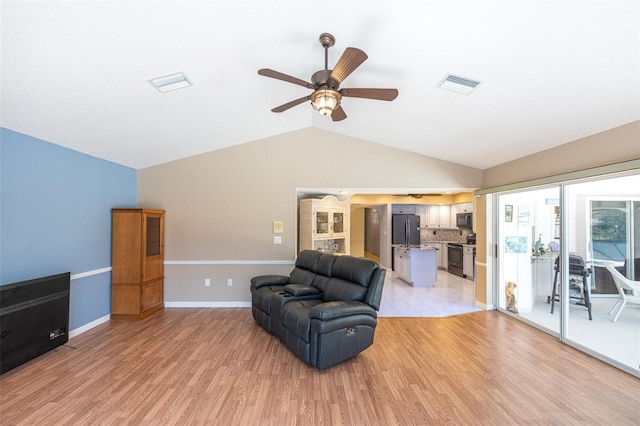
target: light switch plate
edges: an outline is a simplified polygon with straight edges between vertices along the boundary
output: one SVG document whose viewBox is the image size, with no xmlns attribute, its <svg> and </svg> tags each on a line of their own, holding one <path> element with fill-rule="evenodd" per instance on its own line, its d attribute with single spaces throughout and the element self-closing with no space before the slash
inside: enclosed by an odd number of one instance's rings
<svg viewBox="0 0 640 426">
<path fill-rule="evenodd" d="M 274 221 L 273 224 L 273 233 L 283 233 L 283 221 Z"/>
<path fill-rule="evenodd" d="M 276 244 L 281 244 L 282 240 L 282 237 L 280 236 L 274 236 L 273 239 L 273 243 Z"/>
</svg>

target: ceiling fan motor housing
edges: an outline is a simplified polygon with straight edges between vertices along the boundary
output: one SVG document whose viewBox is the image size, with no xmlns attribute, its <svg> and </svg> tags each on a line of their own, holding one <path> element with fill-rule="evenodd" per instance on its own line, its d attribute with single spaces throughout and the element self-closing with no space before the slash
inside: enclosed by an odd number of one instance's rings
<svg viewBox="0 0 640 426">
<path fill-rule="evenodd" d="M 332 70 L 320 70 L 312 75 L 311 81 L 316 89 L 326 88 L 325 89 L 337 90 L 340 84 L 335 80 L 330 78 Z"/>
</svg>

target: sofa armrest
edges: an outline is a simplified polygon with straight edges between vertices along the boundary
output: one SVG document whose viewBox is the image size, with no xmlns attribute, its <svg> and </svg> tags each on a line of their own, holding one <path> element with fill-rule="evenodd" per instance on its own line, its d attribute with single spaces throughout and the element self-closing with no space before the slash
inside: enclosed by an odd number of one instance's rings
<svg viewBox="0 0 640 426">
<path fill-rule="evenodd" d="M 261 275 L 263 276 L 258 276 L 251 278 L 251 286 L 255 289 L 259 288 L 263 286 L 282 285 L 286 285 L 289 281 L 289 276 L 279 275 Z"/>
<path fill-rule="evenodd" d="M 334 301 L 322 303 L 310 309 L 309 315 L 311 319 L 330 320 L 346 317 L 354 315 L 365 314 L 377 319 L 377 313 L 375 309 L 365 303 L 356 301 Z"/>
<path fill-rule="evenodd" d="M 309 285 L 303 284 L 289 284 L 284 287 L 284 291 L 293 296 L 302 296 L 319 295 L 321 291 L 317 288 Z"/>
</svg>

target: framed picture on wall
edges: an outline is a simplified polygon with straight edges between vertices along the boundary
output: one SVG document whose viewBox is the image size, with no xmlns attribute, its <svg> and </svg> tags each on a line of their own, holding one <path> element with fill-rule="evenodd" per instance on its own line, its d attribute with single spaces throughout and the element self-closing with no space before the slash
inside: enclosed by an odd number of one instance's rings
<svg viewBox="0 0 640 426">
<path fill-rule="evenodd" d="M 512 222 L 513 218 L 513 205 L 505 205 L 505 216 L 504 218 L 505 222 Z"/>
<path fill-rule="evenodd" d="M 524 205 L 523 206 L 519 206 L 518 211 L 518 222 L 521 223 L 528 223 L 530 219 L 530 206 Z"/>
<path fill-rule="evenodd" d="M 525 236 L 505 236 L 505 254 L 529 254 L 528 245 L 528 238 Z"/>
</svg>

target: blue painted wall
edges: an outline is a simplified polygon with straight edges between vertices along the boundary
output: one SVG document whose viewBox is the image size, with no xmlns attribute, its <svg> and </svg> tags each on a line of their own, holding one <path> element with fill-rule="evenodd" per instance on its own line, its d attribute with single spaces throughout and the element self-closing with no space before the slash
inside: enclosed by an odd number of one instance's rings
<svg viewBox="0 0 640 426">
<path fill-rule="evenodd" d="M 72 276 L 111 267 L 111 207 L 135 207 L 137 202 L 137 170 L 94 157 L 0 127 L 0 285 L 70 271 Z M 70 331 L 110 314 L 110 271 L 71 280 Z"/>
</svg>

